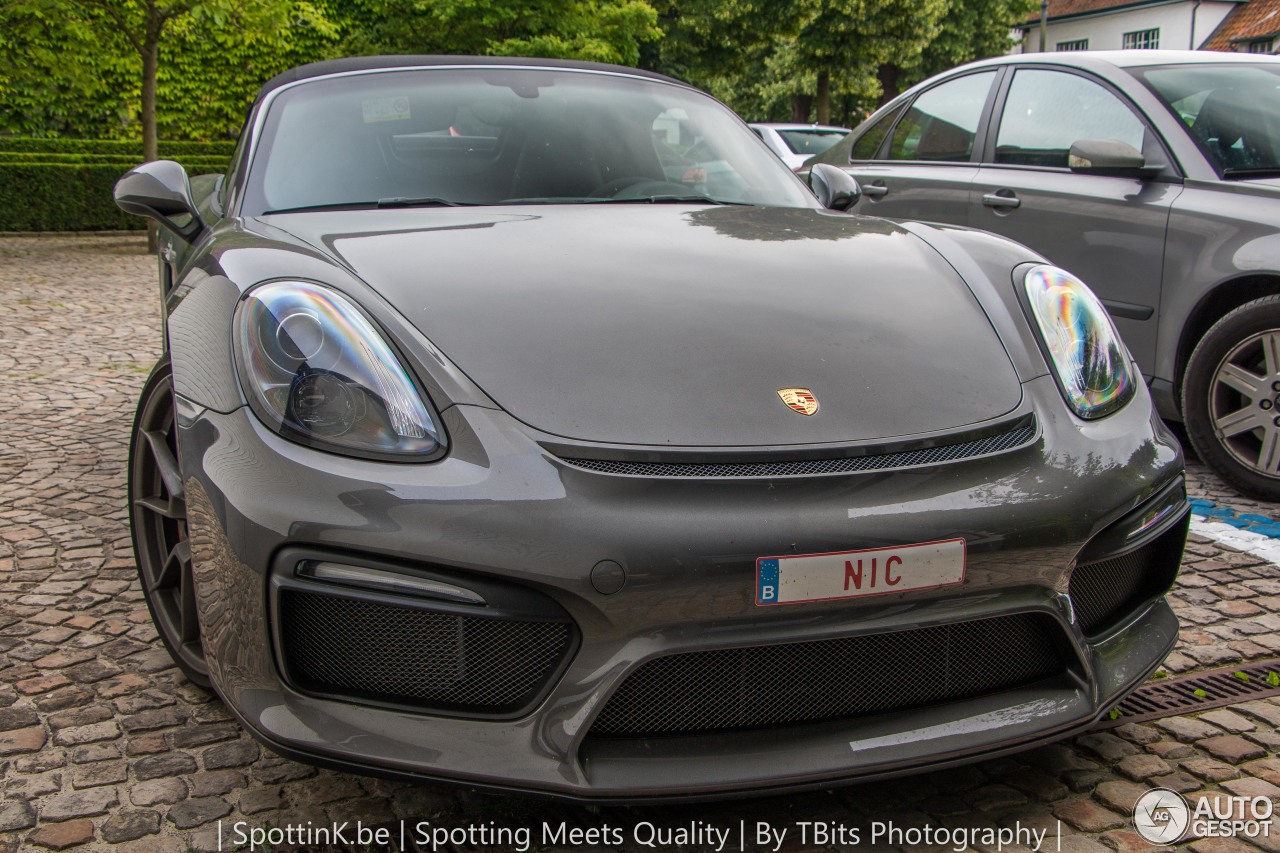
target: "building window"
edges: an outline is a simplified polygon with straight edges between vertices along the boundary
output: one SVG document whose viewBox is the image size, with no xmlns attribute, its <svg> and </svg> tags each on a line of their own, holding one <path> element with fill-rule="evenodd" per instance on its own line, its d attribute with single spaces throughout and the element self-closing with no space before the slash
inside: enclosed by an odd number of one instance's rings
<svg viewBox="0 0 1280 853">
<path fill-rule="evenodd" d="M 1265 39 L 1255 40 L 1248 43 L 1247 48 L 1248 52 L 1259 54 L 1270 54 L 1272 51 L 1272 39 L 1267 38 Z"/>
<path fill-rule="evenodd" d="M 1159 49 L 1159 28 L 1123 33 L 1123 49 Z"/>
<path fill-rule="evenodd" d="M 1056 51 L 1079 51 L 1088 50 L 1090 41 L 1086 38 L 1077 40 L 1065 41 L 1056 43 Z"/>
</svg>

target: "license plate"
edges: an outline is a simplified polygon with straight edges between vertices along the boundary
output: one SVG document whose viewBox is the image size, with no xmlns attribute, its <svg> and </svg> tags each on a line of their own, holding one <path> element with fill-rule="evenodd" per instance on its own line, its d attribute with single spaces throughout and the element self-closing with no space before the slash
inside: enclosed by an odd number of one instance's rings
<svg viewBox="0 0 1280 853">
<path fill-rule="evenodd" d="M 957 585 L 963 582 L 966 569 L 966 544 L 963 538 L 882 548 L 816 554 L 764 557 L 756 560 L 756 603 L 760 606 L 874 596 Z"/>
</svg>

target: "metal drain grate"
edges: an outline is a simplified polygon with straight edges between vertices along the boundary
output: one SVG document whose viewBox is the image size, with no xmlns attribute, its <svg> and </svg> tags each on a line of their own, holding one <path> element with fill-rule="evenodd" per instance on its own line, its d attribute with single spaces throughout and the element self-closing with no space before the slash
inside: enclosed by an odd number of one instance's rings
<svg viewBox="0 0 1280 853">
<path fill-rule="evenodd" d="M 1271 659 L 1219 669 L 1145 682 L 1117 706 L 1120 716 L 1103 721 L 1094 728 L 1105 729 L 1133 722 L 1142 722 L 1181 714 L 1205 711 L 1246 701 L 1280 695 L 1280 659 Z"/>
</svg>

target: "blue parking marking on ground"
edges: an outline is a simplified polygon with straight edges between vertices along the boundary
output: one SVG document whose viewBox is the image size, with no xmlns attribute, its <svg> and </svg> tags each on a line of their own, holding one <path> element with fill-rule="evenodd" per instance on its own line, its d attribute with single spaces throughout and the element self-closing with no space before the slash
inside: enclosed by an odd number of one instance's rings
<svg viewBox="0 0 1280 853">
<path fill-rule="evenodd" d="M 1190 499 L 1193 515 L 1201 516 L 1207 520 L 1225 523 L 1240 529 L 1246 530 L 1280 540 L 1280 521 L 1266 516 L 1254 513 L 1240 513 L 1230 507 L 1221 507 L 1202 499 Z"/>
</svg>

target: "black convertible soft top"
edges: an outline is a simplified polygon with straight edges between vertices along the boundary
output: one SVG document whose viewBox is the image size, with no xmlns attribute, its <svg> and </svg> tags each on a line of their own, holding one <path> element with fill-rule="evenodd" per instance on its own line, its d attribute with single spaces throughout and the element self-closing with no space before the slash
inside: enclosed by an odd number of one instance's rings
<svg viewBox="0 0 1280 853">
<path fill-rule="evenodd" d="M 254 103 L 258 103 L 272 90 L 296 81 L 333 74 L 376 69 L 405 68 L 446 65 L 470 65 L 504 67 L 532 67 L 588 70 L 620 73 L 688 86 L 684 82 L 668 76 L 635 68 L 602 63 L 560 59 L 455 55 L 381 55 L 349 57 L 306 64 L 284 71 L 265 82 L 256 95 Z"/>
</svg>

